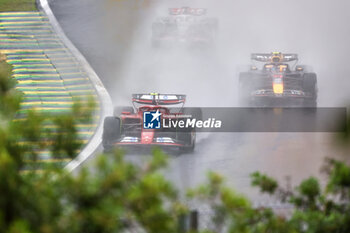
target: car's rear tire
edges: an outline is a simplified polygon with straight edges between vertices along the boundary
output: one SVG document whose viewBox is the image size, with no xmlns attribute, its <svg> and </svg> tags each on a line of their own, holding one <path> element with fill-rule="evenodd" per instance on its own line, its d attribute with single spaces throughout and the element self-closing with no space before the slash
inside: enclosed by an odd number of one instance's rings
<svg viewBox="0 0 350 233">
<path fill-rule="evenodd" d="M 131 106 L 117 106 L 119 107 L 115 107 L 114 110 L 114 116 L 118 117 L 122 115 L 123 112 L 127 112 L 131 114 L 134 114 L 135 112 L 133 107 Z"/>
<path fill-rule="evenodd" d="M 177 137 L 179 141 L 185 145 L 185 146 L 181 148 L 181 152 L 184 153 L 190 153 L 194 151 L 196 142 L 196 134 L 195 129 L 188 129 L 184 130 L 182 129 L 177 133 Z M 183 110 L 183 114 L 192 116 L 191 118 L 198 120 L 203 120 L 203 116 L 202 109 L 198 107 L 194 107 L 192 108 L 184 108 Z"/>
<path fill-rule="evenodd" d="M 102 144 L 105 151 L 109 151 L 113 148 L 113 144 L 121 137 L 121 122 L 120 118 L 116 117 L 106 117 L 104 120 L 103 131 L 102 140 Z"/>
<path fill-rule="evenodd" d="M 304 107 L 317 107 L 317 75 L 314 73 L 306 73 L 304 74 L 303 85 L 303 91 L 312 96 L 309 98 L 304 100 Z"/>
<path fill-rule="evenodd" d="M 312 108 L 316 108 L 317 106 L 317 100 L 312 99 L 310 100 L 304 100 L 303 106 L 305 107 Z"/>
<path fill-rule="evenodd" d="M 181 152 L 184 153 L 190 153 L 194 151 L 196 142 L 196 135 L 194 129 L 193 129 L 189 131 L 183 131 L 176 133 L 178 134 L 177 139 L 183 143 L 184 145 L 184 147 L 181 147 Z"/>
</svg>

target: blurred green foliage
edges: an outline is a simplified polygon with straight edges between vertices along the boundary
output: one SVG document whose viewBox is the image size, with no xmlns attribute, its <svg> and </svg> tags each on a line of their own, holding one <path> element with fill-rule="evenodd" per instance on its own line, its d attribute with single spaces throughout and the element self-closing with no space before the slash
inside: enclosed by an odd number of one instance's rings
<svg viewBox="0 0 350 233">
<path fill-rule="evenodd" d="M 332 160 L 327 161 L 325 172 L 328 178 L 328 185 L 323 189 L 316 178 L 310 177 L 293 190 L 281 187 L 276 180 L 258 172 L 252 174 L 252 185 L 259 187 L 262 193 L 266 193 L 294 206 L 293 213 L 289 215 L 280 215 L 268 208 L 254 207 L 246 197 L 226 186 L 222 176 L 209 172 L 207 182 L 200 186 L 188 191 L 185 199 L 163 175 L 167 162 L 167 156 L 155 148 L 152 159 L 142 164 L 135 164 L 125 160 L 122 152 L 118 151 L 98 157 L 95 168 L 83 168 L 75 177 L 59 167 L 52 167 L 40 172 L 35 169 L 36 163 L 25 163 L 28 158 L 34 162 L 38 157 L 37 151 L 41 148 L 49 148 L 54 156 L 74 156 L 74 152 L 81 146 L 76 137 L 75 123 L 90 121 L 95 104 L 91 101 L 86 105 L 79 102 L 73 107 L 71 113 L 63 115 L 43 115 L 32 110 L 27 112 L 26 118 L 13 121 L 20 106 L 21 96 L 14 88 L 15 83 L 11 77 L 11 67 L 1 61 L 0 66 L 0 232 L 13 233 L 105 233 L 128 232 L 171 233 L 197 232 L 208 233 L 230 232 L 245 233 L 292 233 L 296 232 L 315 233 L 327 233 L 331 232 L 344 233 L 350 232 L 350 167 L 343 162 Z M 183 217 L 189 213 L 191 201 L 208 208 L 210 216 L 206 229 L 199 230 L 194 227 L 187 227 Z M 43 127 L 49 122 L 56 126 L 49 129 Z"/>
</svg>

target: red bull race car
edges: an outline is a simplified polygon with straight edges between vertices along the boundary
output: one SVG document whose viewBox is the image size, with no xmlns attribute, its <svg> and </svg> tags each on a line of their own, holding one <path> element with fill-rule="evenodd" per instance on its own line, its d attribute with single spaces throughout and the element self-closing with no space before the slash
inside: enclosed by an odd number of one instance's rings
<svg viewBox="0 0 350 233">
<path fill-rule="evenodd" d="M 121 147 L 126 149 L 135 151 L 149 148 L 155 146 L 160 147 L 168 151 L 189 152 L 193 151 L 195 147 L 196 137 L 195 129 L 191 127 L 182 129 L 175 127 L 162 128 L 162 122 L 175 120 L 178 121 L 187 118 L 201 118 L 201 108 L 183 108 L 186 100 L 186 95 L 170 94 L 164 94 L 152 93 L 150 94 L 132 94 L 132 100 L 133 106 L 116 107 L 114 111 L 114 116 L 104 118 L 104 127 L 102 139 L 102 143 L 105 151 L 109 151 L 115 147 Z"/>
<path fill-rule="evenodd" d="M 287 106 L 308 107 L 317 107 L 317 94 L 318 90 L 317 85 L 317 75 L 311 71 L 307 66 L 300 65 L 296 65 L 298 61 L 298 54 L 283 54 L 279 52 L 274 52 L 272 53 L 261 53 L 252 54 L 251 57 L 253 64 L 249 71 L 239 73 L 239 101 L 241 106 L 255 106 L 259 107 L 270 106 L 279 106 L 283 107 Z M 254 62 L 258 62 L 262 63 L 262 67 L 258 67 Z"/>
<path fill-rule="evenodd" d="M 212 45 L 216 36 L 218 28 L 218 22 L 216 18 L 210 18 L 206 16 L 207 9 L 199 8 L 181 7 L 183 8 L 169 8 L 169 16 L 164 17 L 160 17 L 156 19 L 152 26 L 152 43 L 153 47 L 169 46 L 176 45 L 184 45 L 189 46 L 193 45 L 204 46 Z"/>
</svg>

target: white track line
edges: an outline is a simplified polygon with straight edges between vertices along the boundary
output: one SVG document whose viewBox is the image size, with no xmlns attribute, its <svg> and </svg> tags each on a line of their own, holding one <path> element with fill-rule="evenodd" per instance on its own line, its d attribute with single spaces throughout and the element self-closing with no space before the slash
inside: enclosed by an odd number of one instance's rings
<svg viewBox="0 0 350 233">
<path fill-rule="evenodd" d="M 51 9 L 49 5 L 47 0 L 37 0 L 37 4 L 46 14 L 53 28 L 61 40 L 64 44 L 71 52 L 76 58 L 85 70 L 93 85 L 97 93 L 99 98 L 101 111 L 100 114 L 100 121 L 97 129 L 95 133 L 88 143 L 76 158 L 66 165 L 65 169 L 71 172 L 77 168 L 85 161 L 92 156 L 101 143 L 103 128 L 102 123 L 105 117 L 113 114 L 113 106 L 111 98 L 100 79 L 83 55 L 80 52 L 68 38 L 65 34 L 58 22 Z"/>
</svg>

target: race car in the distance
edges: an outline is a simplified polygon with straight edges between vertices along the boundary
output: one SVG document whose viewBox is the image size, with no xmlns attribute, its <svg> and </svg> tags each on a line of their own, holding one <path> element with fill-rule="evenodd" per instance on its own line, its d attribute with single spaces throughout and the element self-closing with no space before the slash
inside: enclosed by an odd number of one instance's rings
<svg viewBox="0 0 350 233">
<path fill-rule="evenodd" d="M 114 111 L 114 116 L 104 118 L 104 126 L 102 139 L 102 143 L 105 151 L 109 151 L 115 147 L 121 147 L 132 150 L 145 149 L 149 148 L 153 146 L 158 146 L 168 151 L 187 152 L 193 151 L 195 147 L 196 135 L 194 128 L 183 129 L 173 128 L 166 128 L 161 127 L 161 120 L 177 120 L 190 117 L 199 119 L 201 116 L 201 108 L 184 108 L 186 97 L 185 95 L 171 94 L 164 94 L 152 93 L 150 94 L 132 94 L 132 100 L 133 106 L 116 107 Z"/>
<path fill-rule="evenodd" d="M 181 7 L 183 8 L 169 8 L 169 16 L 161 17 L 157 18 L 152 25 L 152 43 L 153 47 L 168 46 L 177 45 L 182 44 L 188 46 L 194 45 L 201 46 L 205 46 L 212 45 L 215 39 L 217 33 L 218 27 L 218 20 L 215 18 L 210 18 L 206 16 L 207 9 L 199 8 Z"/>
<path fill-rule="evenodd" d="M 311 72 L 307 66 L 300 65 L 296 65 L 298 61 L 298 54 L 285 54 L 278 52 L 274 52 L 272 53 L 257 53 L 250 55 L 253 63 L 249 71 L 241 72 L 239 75 L 239 101 L 241 106 L 252 106 L 263 107 L 267 106 L 292 107 L 317 107 L 317 77 L 315 73 Z M 258 68 L 257 62 L 263 64 Z"/>
</svg>

